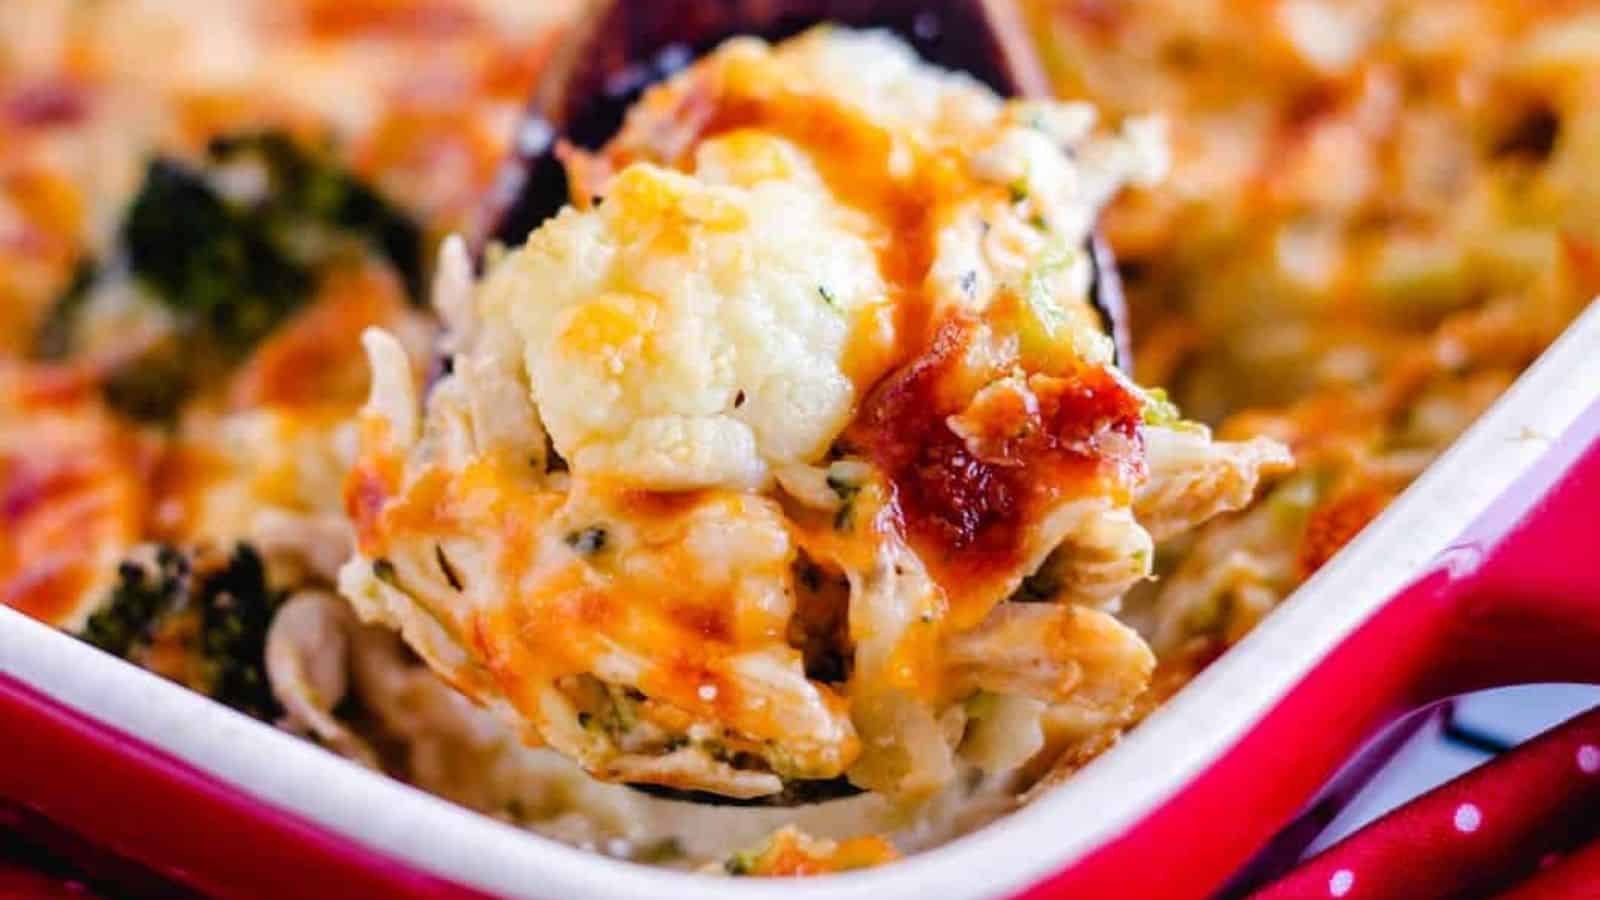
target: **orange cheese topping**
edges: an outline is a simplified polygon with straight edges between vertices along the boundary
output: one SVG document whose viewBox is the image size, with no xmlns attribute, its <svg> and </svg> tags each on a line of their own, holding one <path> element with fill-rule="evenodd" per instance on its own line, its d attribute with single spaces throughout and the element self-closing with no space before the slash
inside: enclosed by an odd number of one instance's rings
<svg viewBox="0 0 1600 900">
<path fill-rule="evenodd" d="M 50 624 L 75 626 L 115 573 L 115 561 L 139 539 L 150 497 L 148 486 L 156 455 L 149 442 L 105 417 L 89 414 L 71 417 L 40 412 L 24 422 L 0 428 L 0 535 L 0 602 Z"/>
<path fill-rule="evenodd" d="M 879 865 L 899 859 L 899 854 L 885 838 L 877 835 L 869 835 L 842 841 L 835 841 L 813 838 L 790 826 L 774 833 L 763 848 L 752 854 L 740 854 L 724 867 L 735 874 L 774 877 L 800 877 L 834 873 Z"/>
</svg>

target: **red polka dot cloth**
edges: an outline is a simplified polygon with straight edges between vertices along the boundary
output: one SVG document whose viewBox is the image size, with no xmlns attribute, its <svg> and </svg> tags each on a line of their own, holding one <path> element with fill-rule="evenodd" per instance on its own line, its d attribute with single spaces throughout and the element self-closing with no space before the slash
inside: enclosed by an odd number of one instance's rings
<svg viewBox="0 0 1600 900">
<path fill-rule="evenodd" d="M 1275 884 L 1253 895 L 1254 900 L 1301 900 L 1305 898 L 1346 898 L 1350 900 L 1411 900 L 1499 896 L 1521 900 L 1552 900 L 1556 898 L 1600 898 L 1600 710 L 1599 706 L 1394 811 L 1308 861 Z"/>
</svg>

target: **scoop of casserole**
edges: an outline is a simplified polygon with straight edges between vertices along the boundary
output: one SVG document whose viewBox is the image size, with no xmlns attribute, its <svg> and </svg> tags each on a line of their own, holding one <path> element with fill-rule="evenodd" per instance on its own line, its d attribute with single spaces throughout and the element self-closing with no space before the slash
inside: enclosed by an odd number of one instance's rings
<svg viewBox="0 0 1600 900">
<path fill-rule="evenodd" d="M 1003 101 L 972 79 L 926 66 L 890 36 L 821 28 L 777 47 L 736 39 L 645 97 L 602 152 L 568 154 L 574 203 L 472 283 L 464 251 L 452 243 L 441 261 L 435 300 L 448 325 L 446 373 L 421 397 L 416 366 L 383 331 L 366 337 L 375 377 L 346 499 L 359 541 L 340 586 L 364 617 L 389 623 L 449 682 L 601 778 L 760 798 L 792 781 L 840 777 L 899 798 L 925 796 L 952 779 L 961 760 L 995 771 L 1037 761 L 1055 731 L 1089 740 L 1125 725 L 1155 666 L 1146 643 L 1115 617 L 1119 596 L 1150 573 L 1153 542 L 1248 502 L 1261 475 L 1288 466 L 1287 451 L 1269 440 L 1221 444 L 1121 373 L 1089 297 L 1090 263 L 1082 247 L 1102 204 L 1125 182 L 1157 179 L 1164 164 L 1159 124 L 1136 119 L 1107 134 L 1084 105 Z"/>
</svg>

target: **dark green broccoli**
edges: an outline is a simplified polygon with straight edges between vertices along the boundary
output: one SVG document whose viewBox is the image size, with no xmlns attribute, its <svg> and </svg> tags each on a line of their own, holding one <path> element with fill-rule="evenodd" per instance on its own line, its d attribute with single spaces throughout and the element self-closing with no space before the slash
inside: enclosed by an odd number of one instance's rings
<svg viewBox="0 0 1600 900">
<path fill-rule="evenodd" d="M 198 560 L 168 545 L 158 549 L 154 566 L 130 560 L 120 565 L 118 582 L 104 606 L 90 618 L 79 637 L 103 650 L 148 667 L 247 714 L 269 720 L 282 713 L 267 680 L 264 657 L 267 632 L 283 596 L 270 588 L 262 559 L 250 545 L 240 543 L 228 557 L 202 555 Z"/>
<path fill-rule="evenodd" d="M 129 209 L 120 234 L 130 270 L 159 300 L 181 316 L 186 330 L 202 331 L 231 350 L 247 349 L 263 337 L 305 301 L 313 284 L 310 272 L 287 255 L 269 233 L 263 218 L 248 208 L 239 208 L 226 202 L 203 173 L 166 158 L 156 158 L 148 164 L 143 185 Z"/>
<path fill-rule="evenodd" d="M 293 233 L 314 224 L 364 241 L 372 250 L 387 259 L 401 277 L 413 302 L 421 302 L 423 293 L 422 234 L 416 223 L 351 173 L 326 160 L 310 154 L 281 132 L 258 132 L 213 139 L 208 151 L 213 163 L 228 164 L 251 159 L 262 166 L 268 177 L 269 187 L 254 209 L 270 233 L 276 231 L 275 240 L 291 251 L 302 246 Z M 315 264 L 329 248 L 313 248 L 309 262 Z"/>
<path fill-rule="evenodd" d="M 158 550 L 154 567 L 130 560 L 119 565 L 117 582 L 108 601 L 89 618 L 80 636 L 85 641 L 115 655 L 126 657 L 138 646 L 148 643 L 158 621 L 174 609 L 182 606 L 188 589 L 190 567 L 188 558 L 171 547 L 163 546 Z"/>
<path fill-rule="evenodd" d="M 204 168 L 163 157 L 152 159 L 120 229 L 116 260 L 177 318 L 175 339 L 130 363 L 108 381 L 107 398 L 113 408 L 139 421 L 169 421 L 193 387 L 240 359 L 309 300 L 324 269 L 364 248 L 387 259 L 403 280 L 413 303 L 423 300 L 422 230 L 409 218 L 348 171 L 279 133 L 260 132 L 212 141 Z M 75 326 L 99 270 L 86 261 L 35 336 L 35 356 L 58 359 L 71 353 Z M 257 195 L 240 196 L 219 190 L 218 173 L 242 165 L 257 166 L 265 182 Z"/>
<path fill-rule="evenodd" d="M 200 687 L 210 696 L 236 709 L 262 719 L 273 719 L 282 711 L 272 693 L 265 669 L 265 648 L 268 629 L 282 598 L 267 583 L 265 567 L 258 553 L 247 544 L 239 544 L 226 567 L 206 577 L 200 584 L 196 600 L 201 615 L 200 648 L 206 683 Z"/>
</svg>

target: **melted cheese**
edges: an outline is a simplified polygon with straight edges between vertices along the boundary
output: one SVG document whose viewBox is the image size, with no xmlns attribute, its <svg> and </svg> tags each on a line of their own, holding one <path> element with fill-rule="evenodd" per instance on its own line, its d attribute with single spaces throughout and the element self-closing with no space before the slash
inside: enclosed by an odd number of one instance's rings
<svg viewBox="0 0 1600 900">
<path fill-rule="evenodd" d="M 151 498 L 149 484 L 158 464 L 155 443 L 99 410 L 76 401 L 11 409 L 6 406 L 33 395 L 62 372 L 0 366 L 0 390 L 7 398 L 0 402 L 0 545 L 0 602 L 48 623 L 71 630 L 81 627 L 115 580 L 118 562 L 140 538 Z M 26 411 L 12 418 L 4 414 Z"/>
</svg>

